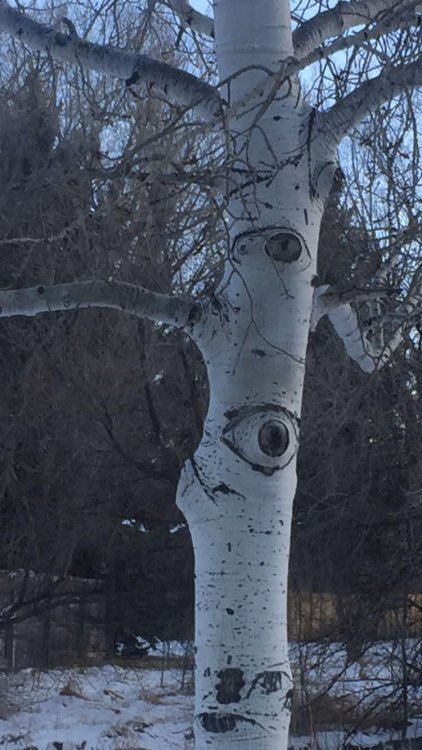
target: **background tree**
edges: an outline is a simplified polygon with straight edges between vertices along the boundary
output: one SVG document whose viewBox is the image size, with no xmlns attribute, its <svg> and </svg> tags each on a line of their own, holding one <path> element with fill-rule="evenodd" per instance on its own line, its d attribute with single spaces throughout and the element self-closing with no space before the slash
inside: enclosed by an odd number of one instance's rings
<svg viewBox="0 0 422 750">
<path fill-rule="evenodd" d="M 2 386 L 3 447 L 1 536 L 3 569 L 25 571 L 15 602 L 3 614 L 4 623 L 21 620 L 36 611 L 64 603 L 60 583 L 66 574 L 105 579 L 111 619 L 108 623 L 111 644 L 129 620 L 147 636 L 164 637 L 172 628 L 174 637 L 192 633 L 184 611 L 192 608 L 192 583 L 183 589 L 182 584 L 191 569 L 191 550 L 184 527 L 175 538 L 168 531 L 181 523 L 173 500 L 180 464 L 198 439 L 204 404 L 201 381 L 206 377 L 187 339 L 157 327 L 146 329 L 142 321 L 127 321 L 105 310 L 92 315 L 65 315 L 50 321 L 13 319 L 2 328 Z M 201 233 L 201 212 L 194 189 L 187 192 L 175 182 L 167 185 L 142 169 L 147 161 L 131 143 L 154 132 L 154 113 L 150 103 L 127 101 L 137 111 L 133 132 L 122 139 L 122 152 L 100 162 L 99 142 L 108 127 L 108 114 L 100 111 L 101 90 L 90 90 L 90 98 L 81 98 L 77 88 L 71 91 L 64 111 L 61 86 L 54 87 L 54 70 L 8 57 L 8 79 L 3 82 L 1 135 L 2 157 L 2 285 L 11 287 L 28 285 L 42 279 L 63 279 L 94 274 L 146 280 L 158 289 L 209 283 L 212 259 L 202 262 L 199 237 L 193 275 L 184 271 L 192 256 L 183 245 L 183 231 Z M 157 574 L 169 582 L 178 572 L 180 585 L 167 589 L 180 592 L 165 604 L 158 594 Z M 122 606 L 132 595 L 133 577 L 138 577 L 137 607 L 128 614 Z M 106 238 L 108 250 L 98 253 L 97 242 Z M 175 247 L 170 256 L 164 243 L 166 234 Z M 135 533 L 135 527 L 153 532 L 147 536 Z M 95 104 L 99 113 L 93 122 L 90 113 Z M 144 238 L 141 255 L 137 247 L 139 237 Z M 77 377 L 83 361 L 83 379 Z M 183 617 L 176 605 L 182 600 Z M 156 582 L 151 586 L 152 564 Z M 88 132 L 88 120 L 95 132 Z"/>
</svg>

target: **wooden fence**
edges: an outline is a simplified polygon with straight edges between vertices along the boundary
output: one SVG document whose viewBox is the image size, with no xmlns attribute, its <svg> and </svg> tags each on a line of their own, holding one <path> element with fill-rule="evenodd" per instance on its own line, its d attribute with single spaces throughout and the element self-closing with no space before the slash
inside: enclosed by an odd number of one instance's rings
<svg viewBox="0 0 422 750">
<path fill-rule="evenodd" d="M 342 596 L 326 593 L 290 590 L 289 594 L 288 615 L 288 631 L 290 641 L 308 641 L 326 639 L 341 640 L 351 634 L 360 634 L 363 639 L 372 640 L 394 639 L 405 635 L 411 637 L 422 636 L 422 594 L 403 595 L 400 599 L 390 604 L 390 609 L 383 605 L 383 597 L 379 595 L 376 603 L 360 594 L 350 594 Z"/>
<path fill-rule="evenodd" d="M 12 573 L 0 572 L 0 669 L 17 669 L 27 667 L 43 667 L 61 665 L 99 663 L 107 657 L 106 641 L 108 628 L 106 596 L 100 581 L 75 578 L 68 578 L 61 581 L 49 580 L 33 575 L 27 577 L 21 572 Z M 336 596 L 332 594 L 301 591 L 289 591 L 288 628 L 290 641 L 338 640 L 346 642 L 350 639 L 369 641 L 398 638 L 403 635 L 422 638 L 422 594 L 405 596 L 388 611 L 373 606 L 360 595 Z"/>
<path fill-rule="evenodd" d="M 76 578 L 67 578 L 61 581 L 33 575 L 29 577 L 20 572 L 10 573 L 0 573 L 0 668 L 15 669 L 27 667 L 42 667 L 71 664 L 76 662 L 85 663 L 99 662 L 105 658 L 105 598 L 99 581 Z"/>
</svg>

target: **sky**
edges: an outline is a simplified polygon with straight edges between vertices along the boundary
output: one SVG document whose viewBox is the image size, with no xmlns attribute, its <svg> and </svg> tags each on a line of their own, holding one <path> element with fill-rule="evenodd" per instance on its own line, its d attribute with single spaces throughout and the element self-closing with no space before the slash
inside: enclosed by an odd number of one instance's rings
<svg viewBox="0 0 422 750">
<path fill-rule="evenodd" d="M 210 9 L 208 0 L 191 0 L 191 5 L 198 10 L 202 12 L 209 13 Z"/>
</svg>

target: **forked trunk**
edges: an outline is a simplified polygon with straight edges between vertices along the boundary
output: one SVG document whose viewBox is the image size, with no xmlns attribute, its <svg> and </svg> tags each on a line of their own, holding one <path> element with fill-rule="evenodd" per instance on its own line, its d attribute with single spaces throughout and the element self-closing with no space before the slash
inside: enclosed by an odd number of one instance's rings
<svg viewBox="0 0 422 750">
<path fill-rule="evenodd" d="M 287 81 L 269 104 L 259 89 L 269 70 L 279 69 L 281 61 L 292 54 L 289 4 L 280 0 L 219 0 L 215 4 L 216 45 L 221 79 L 234 75 L 227 88 L 234 112 L 227 129 L 232 168 L 228 178 L 229 199 L 226 216 L 231 239 L 223 278 L 197 329 L 196 340 L 207 365 L 210 385 L 210 403 L 202 440 L 193 459 L 185 465 L 178 490 L 178 504 L 185 515 L 193 538 L 196 572 L 196 681 L 195 726 L 196 750 L 239 747 L 243 750 L 282 750 L 286 748 L 293 690 L 287 650 L 287 581 L 292 507 L 296 486 L 296 462 L 306 351 L 312 303 L 318 236 L 324 201 L 330 188 L 336 165 L 335 152 L 319 132 L 314 111 L 301 99 L 297 80 Z M 241 107 L 234 104 L 252 92 L 254 97 Z"/>
</svg>

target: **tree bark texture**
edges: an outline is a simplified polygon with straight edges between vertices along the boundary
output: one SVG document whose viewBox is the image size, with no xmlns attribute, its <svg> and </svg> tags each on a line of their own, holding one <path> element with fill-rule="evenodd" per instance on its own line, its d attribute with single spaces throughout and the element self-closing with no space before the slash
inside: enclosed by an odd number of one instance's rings
<svg viewBox="0 0 422 750">
<path fill-rule="evenodd" d="M 228 141 L 233 167 L 228 177 L 229 198 L 226 215 L 230 238 L 224 276 L 193 332 L 207 366 L 210 385 L 210 402 L 203 437 L 194 457 L 183 467 L 177 502 L 187 519 L 194 544 L 196 584 L 196 684 L 195 749 L 241 747 L 246 750 L 281 750 L 287 747 L 292 691 L 287 645 L 287 580 L 292 507 L 296 486 L 296 461 L 307 342 L 310 322 L 319 228 L 324 206 L 337 165 L 334 143 L 319 128 L 316 113 L 302 100 L 296 79 L 288 81 L 269 104 L 259 96 L 260 83 L 292 53 L 289 6 L 287 0 L 220 0 L 215 3 L 215 27 L 218 63 L 222 80 L 232 76 L 226 92 L 235 113 L 228 125 Z"/>
</svg>

